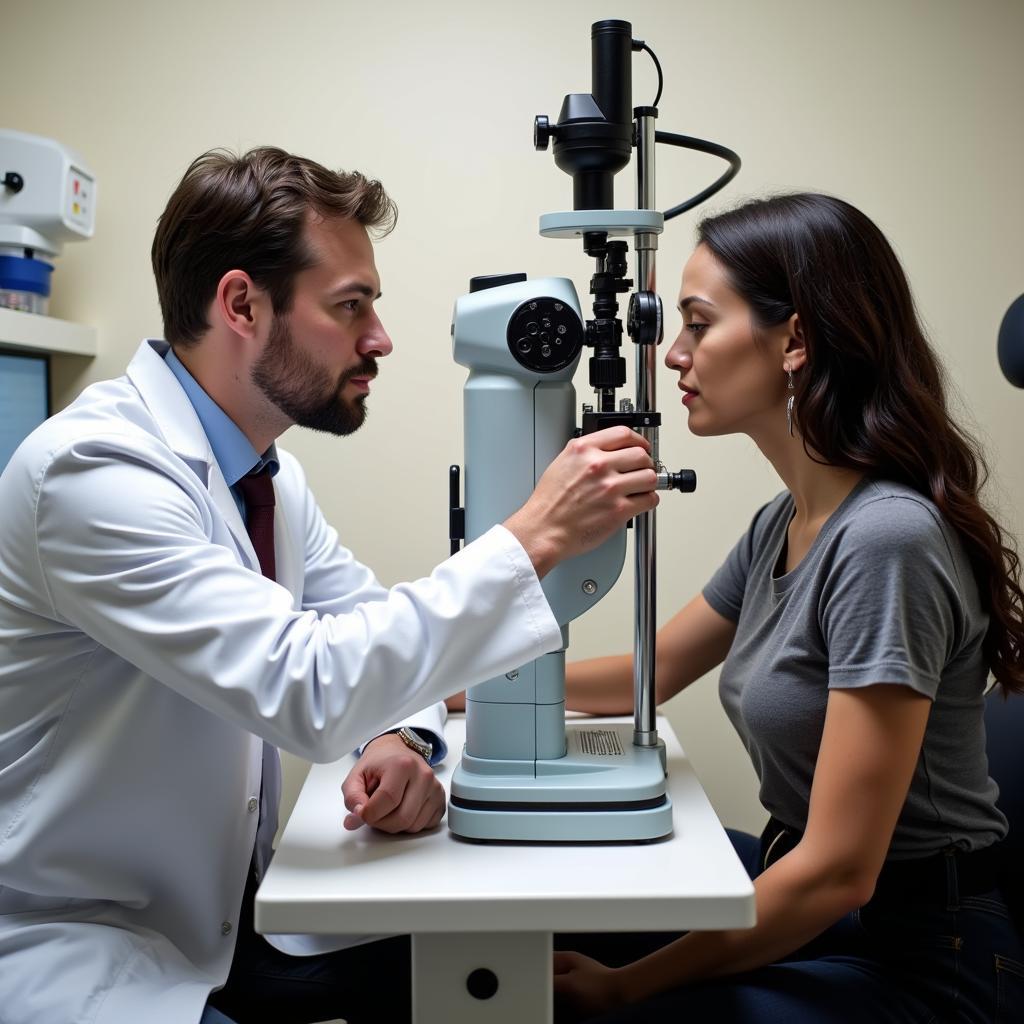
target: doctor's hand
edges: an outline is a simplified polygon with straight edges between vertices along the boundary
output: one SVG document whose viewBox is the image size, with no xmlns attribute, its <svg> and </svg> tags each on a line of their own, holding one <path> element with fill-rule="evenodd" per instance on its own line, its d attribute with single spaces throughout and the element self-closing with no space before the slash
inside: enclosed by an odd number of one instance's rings
<svg viewBox="0 0 1024 1024">
<path fill-rule="evenodd" d="M 620 1007 L 628 1001 L 623 982 L 623 969 L 610 968 L 595 960 L 575 952 L 555 952 L 553 964 L 554 974 L 554 993 L 557 1001 L 566 1003 L 588 1019 L 593 1015 Z"/>
<path fill-rule="evenodd" d="M 344 800 L 348 812 L 343 823 L 346 830 L 356 830 L 364 824 L 388 833 L 417 832 L 437 826 L 445 812 L 445 795 L 443 787 L 424 758 L 408 747 L 396 734 L 385 734 L 370 742 L 342 785 Z"/>
<path fill-rule="evenodd" d="M 648 442 L 638 434 L 623 426 L 605 429 L 571 440 L 545 471 L 527 502 L 503 524 L 522 544 L 541 578 L 559 562 L 596 547 L 635 516 L 654 508 L 659 500 L 655 488 L 657 480 Z"/>
</svg>

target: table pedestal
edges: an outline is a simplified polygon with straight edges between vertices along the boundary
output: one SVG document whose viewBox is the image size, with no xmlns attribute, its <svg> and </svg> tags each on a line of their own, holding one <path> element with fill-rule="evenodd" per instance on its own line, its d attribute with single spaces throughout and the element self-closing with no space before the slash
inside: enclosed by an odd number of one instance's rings
<svg viewBox="0 0 1024 1024">
<path fill-rule="evenodd" d="M 477 933 L 416 934 L 412 935 L 412 987 L 415 1024 L 552 1024 L 552 936 L 551 932 Z"/>
</svg>

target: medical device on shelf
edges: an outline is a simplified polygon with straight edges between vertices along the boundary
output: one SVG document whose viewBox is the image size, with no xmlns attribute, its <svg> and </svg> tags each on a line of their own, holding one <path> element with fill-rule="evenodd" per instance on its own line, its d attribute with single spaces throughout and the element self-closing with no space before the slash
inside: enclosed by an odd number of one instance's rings
<svg viewBox="0 0 1024 1024">
<path fill-rule="evenodd" d="M 0 306 L 38 313 L 47 313 L 53 264 L 48 261 L 59 255 L 65 242 L 92 237 L 95 223 L 96 178 L 78 155 L 54 140 L 13 130 L 0 129 Z"/>
</svg>

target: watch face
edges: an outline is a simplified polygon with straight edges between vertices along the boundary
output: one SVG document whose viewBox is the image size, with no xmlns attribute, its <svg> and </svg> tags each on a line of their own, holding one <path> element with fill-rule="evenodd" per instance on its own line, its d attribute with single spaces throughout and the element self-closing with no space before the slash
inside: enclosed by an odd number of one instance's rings
<svg viewBox="0 0 1024 1024">
<path fill-rule="evenodd" d="M 424 740 L 416 733 L 408 727 L 404 727 L 398 731 L 400 737 L 406 745 L 420 753 L 423 757 L 429 761 L 433 751 L 432 744 Z"/>
</svg>

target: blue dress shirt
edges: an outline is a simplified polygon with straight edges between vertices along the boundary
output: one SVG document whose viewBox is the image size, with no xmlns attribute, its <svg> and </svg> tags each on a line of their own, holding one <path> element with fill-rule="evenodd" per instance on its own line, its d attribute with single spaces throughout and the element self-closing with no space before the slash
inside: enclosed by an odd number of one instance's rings
<svg viewBox="0 0 1024 1024">
<path fill-rule="evenodd" d="M 214 456 L 231 492 L 242 518 L 246 520 L 244 500 L 236 485 L 243 476 L 259 472 L 268 466 L 271 477 L 277 473 L 279 465 L 274 444 L 261 456 L 238 426 L 209 396 L 170 349 L 166 354 L 165 363 L 181 384 L 197 415 L 211 446 Z"/>
</svg>

